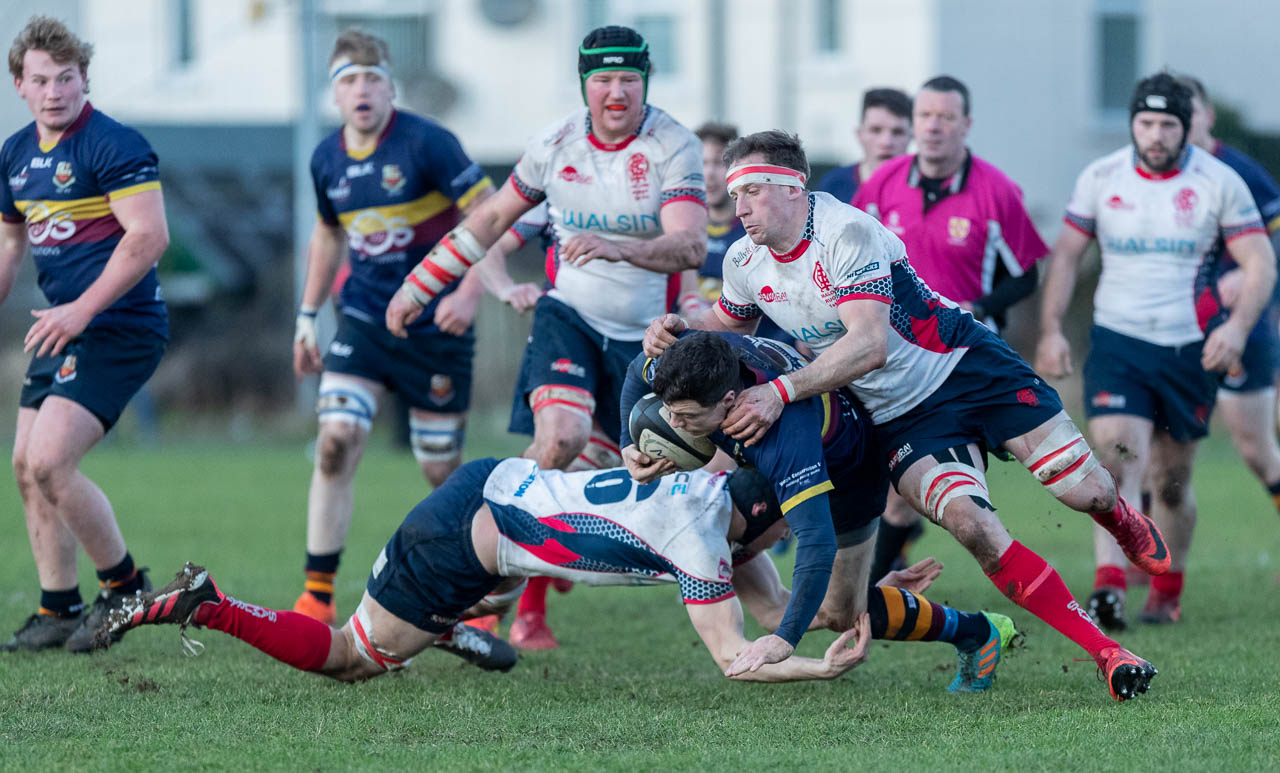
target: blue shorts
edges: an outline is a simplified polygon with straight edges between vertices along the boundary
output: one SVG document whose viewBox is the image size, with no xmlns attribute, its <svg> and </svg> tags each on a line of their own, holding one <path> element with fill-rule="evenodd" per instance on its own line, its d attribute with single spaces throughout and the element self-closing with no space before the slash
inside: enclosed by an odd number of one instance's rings
<svg viewBox="0 0 1280 773">
<path fill-rule="evenodd" d="M 1216 397 L 1217 375 L 1203 370 L 1200 360 L 1204 342 L 1199 341 L 1176 347 L 1157 345 L 1096 325 L 1090 331 L 1090 351 L 1084 366 L 1084 395 L 1086 414 L 1090 419 L 1108 415 L 1133 415 L 1151 420 L 1159 430 L 1167 432 L 1176 442 L 1185 443 L 1205 437 L 1209 430 L 1208 422 Z"/>
<path fill-rule="evenodd" d="M 472 522 L 483 501 L 484 484 L 500 460 L 487 458 L 468 462 L 460 467 L 441 485 L 410 511 L 375 563 L 367 584 L 370 596 L 397 617 L 425 631 L 440 634 L 452 628 L 463 612 L 484 598 L 503 578 L 486 572 L 475 552 L 471 535 Z"/>
<path fill-rule="evenodd" d="M 1242 355 L 1242 365 L 1243 373 L 1235 376 L 1224 373 L 1215 373 L 1219 388 L 1231 392 L 1244 393 L 1273 388 L 1275 371 L 1280 362 L 1277 356 L 1277 340 L 1274 332 L 1263 332 L 1256 327 L 1254 333 L 1248 338 Z M 1265 329 L 1269 331 L 1273 328 L 1268 324 Z"/>
<path fill-rule="evenodd" d="M 838 401 L 840 426 L 835 430 L 835 436 L 824 441 L 824 459 L 829 477 L 835 488 L 829 495 L 829 503 L 839 548 L 856 545 L 874 536 L 878 527 L 878 520 L 886 505 L 889 480 L 884 454 L 879 452 L 875 430 L 868 414 L 850 394 L 841 389 L 832 395 Z"/>
<path fill-rule="evenodd" d="M 618 442 L 620 431 L 619 406 L 628 364 L 642 351 L 641 341 L 622 341 L 604 336 L 592 328 L 568 305 L 545 295 L 537 301 L 530 335 L 523 357 L 513 401 L 509 432 L 531 435 L 534 433 L 534 415 L 528 400 L 529 394 L 539 387 L 547 385 L 568 386 L 590 392 L 595 400 L 595 419 L 614 442 Z"/>
<path fill-rule="evenodd" d="M 326 372 L 355 376 L 379 383 L 400 394 L 410 407 L 440 413 L 463 413 L 469 408 L 475 333 L 470 329 L 462 336 L 458 337 L 443 333 L 410 333 L 407 339 L 396 338 L 381 324 L 370 323 L 347 314 L 340 314 L 337 334 L 325 354 L 323 366 Z"/>
<path fill-rule="evenodd" d="M 905 471 L 917 460 L 951 448 L 976 442 L 983 452 L 999 449 L 1004 442 L 1024 434 L 1045 423 L 1063 410 L 1059 396 L 995 333 L 984 330 L 940 387 L 921 403 L 903 415 L 876 427 L 881 451 L 887 455 L 890 475 L 895 487 Z"/>
<path fill-rule="evenodd" d="M 70 342 L 58 356 L 33 357 L 27 370 L 20 396 L 20 407 L 38 409 L 45 399 L 52 395 L 74 401 L 93 413 L 107 432 L 116 423 L 128 402 L 154 372 L 166 349 L 166 339 L 149 328 L 120 326 L 90 327 Z"/>
</svg>

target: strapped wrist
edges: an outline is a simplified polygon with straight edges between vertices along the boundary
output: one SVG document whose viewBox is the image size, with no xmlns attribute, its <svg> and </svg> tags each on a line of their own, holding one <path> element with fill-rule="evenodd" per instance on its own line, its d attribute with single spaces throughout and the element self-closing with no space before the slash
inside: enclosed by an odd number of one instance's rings
<svg viewBox="0 0 1280 773">
<path fill-rule="evenodd" d="M 789 377 L 785 374 L 779 376 L 768 383 L 775 391 L 784 404 L 789 404 L 795 400 L 796 390 Z"/>
</svg>

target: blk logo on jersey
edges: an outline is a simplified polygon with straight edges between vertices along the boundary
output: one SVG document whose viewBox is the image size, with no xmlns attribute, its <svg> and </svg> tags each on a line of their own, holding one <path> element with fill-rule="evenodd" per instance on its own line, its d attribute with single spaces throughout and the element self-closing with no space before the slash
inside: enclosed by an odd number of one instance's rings
<svg viewBox="0 0 1280 773">
<path fill-rule="evenodd" d="M 57 163 L 53 179 L 54 186 L 60 193 L 65 192 L 75 181 L 75 177 L 70 162 L 62 161 Z"/>
<path fill-rule="evenodd" d="M 787 301 L 787 295 L 785 291 L 776 291 L 771 287 L 766 285 L 759 291 L 758 296 L 761 301 L 767 303 L 779 303 Z"/>
<path fill-rule="evenodd" d="M 820 292 L 824 302 L 828 305 L 834 307 L 836 304 L 836 296 L 832 282 L 820 262 L 815 261 L 815 266 L 812 278 L 813 282 Z"/>
<path fill-rule="evenodd" d="M 579 172 L 572 166 L 565 166 L 559 173 L 560 178 L 568 182 L 575 182 L 585 184 L 590 184 L 594 179 L 590 176 Z"/>
<path fill-rule="evenodd" d="M 55 381 L 60 384 L 64 384 L 75 379 L 77 374 L 76 366 L 77 365 L 76 355 L 67 355 L 55 376 Z"/>
<path fill-rule="evenodd" d="M 390 194 L 397 194 L 404 186 L 406 180 L 398 165 L 392 164 L 387 164 L 382 167 L 382 179 L 381 186 Z"/>
<path fill-rule="evenodd" d="M 637 201 L 649 196 L 649 187 L 648 174 L 650 165 L 646 156 L 642 153 L 633 153 L 627 161 L 627 172 L 632 194 Z"/>
<path fill-rule="evenodd" d="M 1183 186 L 1173 198 L 1175 210 L 1175 221 L 1180 227 L 1191 227 L 1198 196 L 1193 188 Z"/>
</svg>

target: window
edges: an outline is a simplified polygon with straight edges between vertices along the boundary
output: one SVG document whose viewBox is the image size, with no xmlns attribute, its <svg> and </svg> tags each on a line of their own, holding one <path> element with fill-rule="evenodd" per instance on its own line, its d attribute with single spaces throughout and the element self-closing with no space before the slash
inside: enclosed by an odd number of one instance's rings
<svg viewBox="0 0 1280 773">
<path fill-rule="evenodd" d="M 817 6 L 815 16 L 816 48 L 821 53 L 836 53 L 840 51 L 841 45 L 842 0 L 817 0 Z"/>
<path fill-rule="evenodd" d="M 1097 87 L 1097 106 L 1105 115 L 1120 114 L 1127 115 L 1128 99 L 1139 76 L 1139 15 L 1135 3 L 1111 1 L 1100 3 L 1096 25 L 1098 50 Z"/>
<path fill-rule="evenodd" d="M 635 17 L 633 26 L 649 45 L 652 73 L 661 76 L 670 76 L 677 73 L 679 64 L 676 54 L 676 27 L 674 17 L 665 15 L 640 15 Z"/>
<path fill-rule="evenodd" d="M 174 54 L 176 63 L 180 66 L 186 66 L 191 64 L 195 57 L 195 15 L 193 5 L 194 0 L 178 0 L 175 4 L 175 23 L 176 29 Z"/>
</svg>

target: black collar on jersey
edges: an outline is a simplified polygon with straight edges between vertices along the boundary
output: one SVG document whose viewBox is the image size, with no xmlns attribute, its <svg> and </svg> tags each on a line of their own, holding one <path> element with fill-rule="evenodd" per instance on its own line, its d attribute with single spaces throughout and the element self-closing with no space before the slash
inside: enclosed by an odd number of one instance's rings
<svg viewBox="0 0 1280 773">
<path fill-rule="evenodd" d="M 965 188 L 972 166 L 972 153 L 966 148 L 965 158 L 960 169 L 948 178 L 927 178 L 921 172 L 918 165 L 919 155 L 913 157 L 907 182 L 908 186 L 920 188 L 922 192 L 923 210 L 927 213 L 930 208 L 944 199 L 948 196 L 958 193 Z"/>
</svg>

